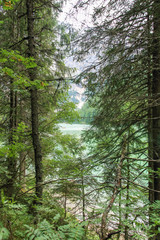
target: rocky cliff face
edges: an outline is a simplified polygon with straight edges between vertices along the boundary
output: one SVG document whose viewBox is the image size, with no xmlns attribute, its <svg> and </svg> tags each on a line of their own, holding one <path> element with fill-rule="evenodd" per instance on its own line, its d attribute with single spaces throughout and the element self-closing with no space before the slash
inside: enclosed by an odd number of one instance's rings
<svg viewBox="0 0 160 240">
<path fill-rule="evenodd" d="M 76 105 L 77 103 L 77 107 L 80 108 L 82 107 L 85 101 L 85 97 L 84 92 L 85 91 L 83 87 L 80 86 L 75 84 L 71 84 L 71 90 L 70 88 L 69 93 L 72 103 L 73 101 Z"/>
</svg>

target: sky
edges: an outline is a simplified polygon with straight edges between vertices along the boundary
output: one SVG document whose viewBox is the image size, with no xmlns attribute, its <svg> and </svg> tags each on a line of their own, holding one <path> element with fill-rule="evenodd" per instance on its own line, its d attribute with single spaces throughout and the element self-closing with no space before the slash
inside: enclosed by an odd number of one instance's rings
<svg viewBox="0 0 160 240">
<path fill-rule="evenodd" d="M 59 14 L 59 21 L 62 22 L 68 23 L 72 25 L 74 29 L 80 31 L 84 31 L 81 29 L 84 29 L 84 22 L 86 22 L 86 14 L 88 13 L 81 9 L 78 10 L 74 8 L 74 7 L 78 1 L 79 0 L 69 0 L 65 2 L 63 8 L 63 12 Z M 66 58 L 65 63 L 66 65 L 72 68 L 76 68 L 77 69 L 76 73 L 73 74 L 76 75 L 82 70 L 84 64 L 80 62 L 79 63 L 73 60 L 73 56 Z M 84 102 L 82 99 L 85 89 L 75 84 L 72 84 L 71 86 L 71 90 L 73 90 L 79 93 L 78 98 L 79 102 L 77 105 L 78 108 L 80 108 L 83 106 Z"/>
<path fill-rule="evenodd" d="M 78 3 L 78 4 L 82 2 L 84 0 L 69 0 L 65 2 L 63 6 L 62 12 L 59 16 L 59 21 L 71 24 L 76 31 L 77 29 L 79 33 L 82 32 L 87 28 L 93 26 L 92 19 L 91 15 L 92 16 L 94 8 L 95 5 L 91 3 L 89 7 L 85 9 L 81 8 L 76 9 L 74 6 Z M 76 75 L 80 73 L 80 72 L 84 70 L 84 67 L 89 64 L 90 60 L 92 63 L 93 58 L 91 55 L 91 61 L 89 56 L 85 62 L 78 62 L 74 61 L 72 56 L 66 59 L 65 62 L 67 66 L 72 67 L 77 69 L 76 73 L 73 75 Z M 73 90 L 77 91 L 80 95 L 79 96 L 79 101 L 78 108 L 81 108 L 85 102 L 81 100 L 81 99 L 85 90 L 83 87 L 75 86 L 77 85 L 72 85 L 72 90 Z M 97 6 L 97 2 L 100 2 L 104 0 L 97 0 L 95 3 Z"/>
<path fill-rule="evenodd" d="M 75 8 L 75 5 L 81 1 L 81 0 L 69 0 L 65 2 L 63 6 L 63 11 L 59 16 L 59 21 L 62 22 L 66 22 L 72 25 L 77 30 L 81 30 L 91 25 L 91 15 L 93 12 L 93 7 L 89 7 L 86 9 L 85 10 L 81 8 Z"/>
</svg>

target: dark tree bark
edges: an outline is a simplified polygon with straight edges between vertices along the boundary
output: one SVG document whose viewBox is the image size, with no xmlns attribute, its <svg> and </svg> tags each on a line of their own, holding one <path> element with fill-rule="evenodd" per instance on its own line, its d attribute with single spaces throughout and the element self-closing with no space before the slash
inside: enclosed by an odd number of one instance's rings
<svg viewBox="0 0 160 240">
<path fill-rule="evenodd" d="M 85 189 L 84 180 L 84 176 L 82 172 L 82 178 L 81 179 L 82 183 L 81 181 L 82 187 L 82 216 L 84 222 L 85 220 Z"/>
<path fill-rule="evenodd" d="M 151 63 L 152 65 L 151 58 L 151 53 L 152 55 L 151 48 L 151 43 L 152 45 L 151 38 L 152 40 L 151 31 L 151 23 L 149 11 L 148 9 L 147 23 L 148 33 L 147 32 L 148 42 L 148 71 L 147 75 L 148 81 L 148 158 L 151 160 L 153 160 L 153 124 L 152 117 L 153 119 L 152 112 L 152 80 Z M 149 202 L 152 204 L 154 201 L 154 191 L 152 191 L 154 188 L 154 176 L 153 172 L 154 166 L 154 162 L 150 161 L 149 162 L 148 166 L 149 168 Z M 153 224 L 151 216 L 152 210 L 153 210 L 151 206 L 149 209 L 149 224 L 150 226 Z M 153 238 L 149 239 L 151 240 Z M 153 228 L 152 230 L 154 230 Z"/>
<path fill-rule="evenodd" d="M 153 106 L 153 110 L 152 114 L 153 120 L 152 119 L 153 126 L 152 124 L 153 130 L 153 159 L 160 159 L 160 4 L 159 0 L 154 0 L 153 7 L 153 20 L 154 24 L 153 41 L 153 81 L 152 86 Z M 160 200 L 160 193 L 158 192 L 160 189 L 160 177 L 158 173 L 158 169 L 160 169 L 160 162 L 154 162 L 153 168 L 154 172 L 154 190 L 156 190 L 154 193 L 153 200 L 152 198 L 153 201 Z M 154 239 L 160 239 L 160 233 L 156 235 Z"/>
<path fill-rule="evenodd" d="M 40 203 L 40 199 L 42 199 L 42 194 L 43 190 L 42 183 L 43 179 L 42 175 L 42 157 L 40 140 L 39 136 L 38 125 L 39 127 L 38 118 L 38 92 L 35 86 L 32 86 L 30 91 L 31 103 L 31 113 L 32 133 L 32 137 L 34 152 L 35 164 L 36 184 L 36 195 L 38 198 Z M 28 29 L 27 27 L 28 35 L 28 56 L 33 57 L 35 58 L 35 54 L 34 35 L 34 25 L 33 6 L 33 1 L 31 0 L 26 0 L 27 16 Z M 29 76 L 31 81 L 34 81 L 36 78 L 36 68 L 32 68 L 34 69 L 29 69 Z"/>
<path fill-rule="evenodd" d="M 26 157 L 27 153 L 25 151 L 21 151 L 19 155 L 19 163 L 20 167 L 19 172 L 19 181 L 22 191 L 25 191 L 26 187 Z M 21 98 L 19 102 L 20 110 L 20 123 L 22 120 L 23 122 L 26 117 L 24 109 L 24 103 L 22 99 Z M 22 140 L 20 137 L 20 141 L 23 141 L 23 137 Z M 23 142 L 24 144 L 26 143 L 24 142 Z"/>
<path fill-rule="evenodd" d="M 128 212 L 129 205 L 130 193 L 130 163 L 128 158 L 127 161 L 127 186 L 125 187 L 127 187 L 126 191 L 127 189 L 126 196 L 126 206 L 125 204 L 126 211 L 125 216 L 125 220 L 128 220 L 129 215 Z M 126 224 L 125 228 L 125 232 L 124 230 L 125 236 L 125 240 L 129 240 L 129 228 Z M 128 131 L 128 135 L 127 150 L 127 155 L 129 158 L 129 152 L 130 144 L 129 146 L 130 132 L 130 128 Z"/>
<path fill-rule="evenodd" d="M 15 193 L 17 173 L 17 159 L 14 147 L 16 141 L 14 137 L 16 128 L 17 126 L 17 104 L 18 100 L 17 93 L 14 88 L 14 81 L 11 77 L 10 79 L 8 79 L 10 83 L 9 90 L 9 126 L 8 124 L 9 130 L 8 140 L 9 146 L 9 154 L 7 158 L 8 175 L 7 180 L 6 187 L 5 192 L 6 190 L 6 194 L 9 198 L 13 198 Z M 12 13 L 11 13 L 10 17 L 12 21 L 12 25 L 10 27 L 11 32 L 12 36 L 12 40 L 11 40 L 13 43 L 16 37 L 16 25 L 15 23 L 16 19 L 16 15 Z"/>
<path fill-rule="evenodd" d="M 111 239 L 112 236 L 118 234 L 120 234 L 120 231 L 116 231 L 116 232 L 109 233 L 107 237 L 104 238 L 104 240 Z"/>
<path fill-rule="evenodd" d="M 10 104 L 9 121 L 9 143 L 10 149 L 9 156 L 7 160 L 8 166 L 8 176 L 9 176 L 7 180 L 7 187 L 6 192 L 7 196 L 11 198 L 13 195 L 15 191 L 15 187 L 16 171 L 16 160 L 14 150 L 12 149 L 14 144 L 14 132 L 16 125 L 15 126 L 16 122 L 15 107 L 15 95 L 13 89 L 13 82 L 11 78 L 10 83 Z"/>
</svg>

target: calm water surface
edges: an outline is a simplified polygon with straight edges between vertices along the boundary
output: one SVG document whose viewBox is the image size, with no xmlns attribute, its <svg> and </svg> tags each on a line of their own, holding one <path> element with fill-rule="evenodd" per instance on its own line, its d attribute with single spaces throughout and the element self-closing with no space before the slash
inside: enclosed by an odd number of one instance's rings
<svg viewBox="0 0 160 240">
<path fill-rule="evenodd" d="M 84 131 L 89 129 L 90 125 L 82 124 L 73 124 L 61 123 L 59 124 L 58 124 L 60 128 L 60 129 L 64 134 L 68 134 L 80 136 L 83 132 Z"/>
</svg>

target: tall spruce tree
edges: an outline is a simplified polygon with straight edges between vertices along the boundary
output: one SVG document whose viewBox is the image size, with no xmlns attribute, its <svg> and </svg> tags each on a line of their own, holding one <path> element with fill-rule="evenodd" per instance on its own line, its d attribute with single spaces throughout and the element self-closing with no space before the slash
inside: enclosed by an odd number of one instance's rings
<svg viewBox="0 0 160 240">
<path fill-rule="evenodd" d="M 42 191 L 43 189 L 42 184 L 43 180 L 42 171 L 42 157 L 40 140 L 39 135 L 39 123 L 38 118 L 39 120 L 38 111 L 38 92 L 36 87 L 35 86 L 31 86 L 30 95 L 31 93 L 31 114 L 32 132 L 32 136 L 34 152 L 35 165 L 36 181 L 36 194 L 39 199 L 42 199 Z M 29 57 L 32 57 L 36 59 L 35 50 L 36 52 L 35 45 L 35 35 L 34 28 L 35 30 L 34 19 L 34 3 L 32 0 L 28 0 L 26 1 L 27 19 L 27 27 L 28 37 L 27 35 L 28 43 L 28 47 L 27 51 Z M 29 70 L 29 77 L 32 82 L 36 80 L 36 72 L 37 70 L 38 69 L 34 68 Z"/>
<path fill-rule="evenodd" d="M 45 139 L 44 134 L 41 134 L 41 141 L 39 135 L 39 131 L 49 131 L 53 128 L 48 125 L 54 126 L 58 118 L 66 118 L 67 111 L 71 117 L 70 111 L 74 108 L 73 104 L 67 103 L 66 99 L 66 95 L 68 88 L 68 83 L 63 78 L 67 70 L 63 62 L 63 54 L 65 51 L 65 47 L 60 46 L 60 37 L 61 33 L 56 19 L 57 14 L 60 10 L 61 5 L 52 1 L 22 1 L 17 3 L 11 8 L 3 9 L 2 19 L 4 23 L 1 26 L 2 33 L 1 37 L 4 37 L 5 41 L 1 41 L 1 46 L 5 49 L 1 55 L 3 57 L 2 68 L 2 79 L 7 81 L 1 81 L 2 91 L 1 96 L 6 100 L 7 108 L 2 113 L 4 118 L 9 119 L 7 124 L 6 120 L 2 126 L 6 129 L 11 128 L 10 134 L 5 135 L 10 139 L 9 144 L 5 143 L 6 139 L 2 138 L 2 142 L 6 145 L 10 145 L 10 149 L 13 150 L 6 162 L 8 164 L 9 178 L 13 185 L 17 185 L 17 190 L 12 194 L 8 187 L 7 191 L 13 196 L 19 192 L 21 188 L 18 184 L 18 174 L 20 175 L 20 181 L 25 180 L 25 161 L 27 169 L 33 158 L 33 153 L 31 149 L 31 141 L 33 144 L 35 164 L 36 184 L 36 194 L 39 199 L 42 198 L 42 155 L 45 151 L 43 147 L 44 143 L 39 143 Z M 9 92 L 9 82 L 12 81 L 10 93 L 10 108 L 8 108 L 8 99 L 4 92 Z M 19 127 L 24 124 L 24 128 L 21 133 Z M 10 41 L 14 29 L 15 37 Z M 18 130 L 13 126 L 16 122 Z M 60 109 L 58 114 L 56 108 Z M 14 156 L 16 160 L 12 161 Z M 24 174 L 21 178 L 21 172 Z M 14 22 L 12 21 L 14 16 Z M 30 136 L 30 130 L 32 133 Z M 12 135 L 14 134 L 14 140 Z"/>
<path fill-rule="evenodd" d="M 153 70 L 152 91 L 152 99 L 153 105 L 152 114 L 152 125 L 153 137 L 152 141 L 153 145 L 153 159 L 156 160 L 153 165 L 154 177 L 153 181 L 154 181 L 153 185 L 154 189 L 154 194 L 153 198 L 154 202 L 159 201 L 160 201 L 160 178 L 159 174 L 160 162 L 159 163 L 160 155 L 160 151 L 159 147 L 160 139 L 160 119 L 159 121 L 160 115 L 160 97 L 159 99 L 160 91 L 160 5 L 159 1 L 154 0 L 156 1 L 153 1 L 153 54 L 152 52 L 153 60 Z M 157 233 L 154 239 L 156 239 L 160 238 L 160 233 L 158 230 L 159 225 L 156 226 Z"/>
<path fill-rule="evenodd" d="M 159 66 L 159 12 L 159 5 L 158 1 L 146 1 L 137 0 L 133 1 L 110 1 L 107 3 L 101 2 L 100 7 L 95 10 L 93 14 L 93 27 L 91 27 L 79 38 L 79 50 L 77 53 L 78 59 L 84 59 L 87 54 L 95 54 L 93 63 L 79 76 L 85 79 L 84 83 L 87 88 L 87 94 L 96 110 L 97 115 L 92 123 L 94 127 L 88 134 L 88 138 L 96 145 L 94 158 L 96 157 L 102 164 L 102 168 L 107 163 L 107 171 L 112 171 L 112 177 L 111 181 L 116 178 L 116 169 L 119 164 L 122 137 L 125 132 L 128 136 L 127 141 L 131 147 L 129 151 L 130 166 L 136 161 L 135 170 L 127 181 L 131 181 L 133 185 L 139 184 L 142 188 L 147 188 L 146 182 L 142 181 L 148 170 L 147 162 L 150 161 L 151 172 L 150 176 L 154 182 L 150 183 L 150 196 L 155 203 L 159 198 L 159 185 L 160 181 L 158 173 L 159 164 L 157 160 L 159 159 L 158 149 L 159 123 Z M 154 231 L 154 239 L 159 238 L 158 225 Z M 85 7 L 89 2 L 77 3 L 77 7 Z M 123 173 L 125 169 L 122 165 L 122 180 L 124 185 L 126 182 Z M 102 233 L 101 239 L 108 239 L 106 231 L 106 235 Z M 130 229 L 130 237 L 134 238 L 134 233 Z M 149 148 L 149 157 L 146 149 Z M 147 137 L 149 133 L 149 140 Z"/>
</svg>

